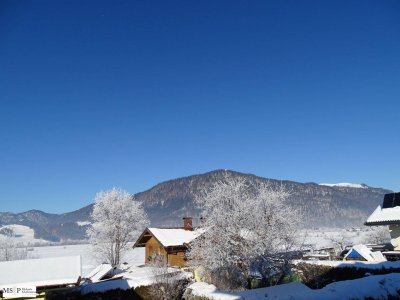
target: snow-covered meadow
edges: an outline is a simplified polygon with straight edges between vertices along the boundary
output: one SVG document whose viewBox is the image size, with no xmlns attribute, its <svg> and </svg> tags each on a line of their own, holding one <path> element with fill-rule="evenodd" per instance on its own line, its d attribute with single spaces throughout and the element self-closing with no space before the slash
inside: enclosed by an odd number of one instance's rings
<svg viewBox="0 0 400 300">
<path fill-rule="evenodd" d="M 365 226 L 364 227 L 347 229 L 337 228 L 330 228 L 308 229 L 301 230 L 299 234 L 299 244 L 309 245 L 316 249 L 333 246 L 336 243 L 342 241 L 349 245 L 354 244 L 364 243 L 368 240 L 368 236 L 373 232 L 374 228 Z M 0 228 L 10 228 L 14 233 L 13 241 L 18 245 L 23 245 L 27 246 L 34 245 L 47 245 L 51 243 L 49 241 L 34 238 L 34 230 L 29 227 L 21 225 L 7 225 Z M 4 236 L 0 234 L 0 239 L 5 238 Z M 42 249 L 47 247 L 38 247 Z M 80 249 L 80 247 L 76 247 L 76 249 Z M 49 248 L 55 247 L 53 246 Z"/>
<path fill-rule="evenodd" d="M 29 246 L 35 243 L 47 243 L 43 240 L 34 238 L 32 229 L 28 227 L 19 225 L 7 225 L 16 233 L 15 242 L 20 245 L 22 244 L 28 246 L 28 258 L 41 258 L 60 257 L 77 255 L 81 255 L 82 259 L 82 274 L 84 275 L 98 265 L 92 254 L 92 250 L 89 244 L 41 246 L 37 246 L 33 247 Z M 345 229 L 331 228 L 306 230 L 302 230 L 299 235 L 299 242 L 307 246 L 310 246 L 315 249 L 327 247 L 334 247 L 337 242 L 342 240 L 347 244 L 355 244 L 367 241 L 369 235 L 374 230 L 369 227 L 363 227 L 361 228 Z M 144 248 L 128 249 L 124 261 L 133 266 L 143 265 L 144 261 Z"/>
<path fill-rule="evenodd" d="M 85 276 L 87 274 L 99 264 L 99 262 L 96 262 L 92 254 L 92 247 L 88 244 L 80 244 L 78 245 L 69 245 L 51 246 L 47 246 L 35 247 L 29 248 L 28 255 L 29 258 L 44 258 L 61 257 L 79 255 L 82 257 L 82 276 Z M 137 248 L 135 249 L 130 249 L 127 251 L 123 261 L 127 263 L 132 266 L 138 266 L 144 264 L 145 255 L 144 252 L 144 248 Z"/>
<path fill-rule="evenodd" d="M 369 243 L 373 243 L 370 236 L 376 229 L 371 227 L 363 226 L 365 227 L 344 229 L 340 228 L 327 228 L 311 229 L 301 230 L 299 234 L 299 243 L 305 248 L 319 249 L 328 247 L 332 247 L 337 248 L 339 243 L 343 244 L 343 246 L 350 245 Z"/>
<path fill-rule="evenodd" d="M 75 245 L 62 245 L 46 246 L 28 247 L 28 258 L 42 258 L 61 257 L 79 255 L 82 257 L 82 274 L 84 275 L 98 265 L 93 256 L 91 246 L 88 244 L 79 244 Z M 344 236 L 351 242 L 355 244 L 367 238 L 368 234 L 372 231 L 368 228 L 350 230 L 330 228 L 332 229 L 325 229 L 307 230 L 301 232 L 301 239 L 304 239 L 304 244 L 309 245 L 309 244 L 313 245 L 316 249 L 326 247 L 333 246 L 334 242 L 331 239 L 339 239 Z M 133 266 L 136 266 L 144 264 L 144 248 L 138 248 L 134 249 L 129 249 L 126 253 L 124 261 Z M 25 236 L 17 239 L 18 243 L 24 240 L 31 242 L 33 242 Z"/>
</svg>

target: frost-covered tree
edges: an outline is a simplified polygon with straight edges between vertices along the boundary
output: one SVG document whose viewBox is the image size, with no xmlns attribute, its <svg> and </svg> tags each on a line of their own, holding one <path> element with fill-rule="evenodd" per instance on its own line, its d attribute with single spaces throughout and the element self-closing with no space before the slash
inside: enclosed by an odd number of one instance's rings
<svg viewBox="0 0 400 300">
<path fill-rule="evenodd" d="M 348 234 L 344 233 L 339 233 L 341 234 L 334 235 L 334 234 L 327 237 L 327 239 L 331 241 L 333 246 L 339 254 L 348 246 L 352 244 L 352 239 Z"/>
<path fill-rule="evenodd" d="M 124 253 L 128 247 L 128 243 L 133 241 L 148 224 L 148 217 L 139 201 L 135 201 L 134 196 L 123 190 L 116 188 L 110 190 L 99 192 L 95 198 L 95 202 L 92 214 L 92 218 L 93 222 L 87 232 L 89 240 L 93 247 L 93 253 L 95 258 L 101 262 L 106 262 L 114 266 L 120 265 Z"/>
<path fill-rule="evenodd" d="M 390 233 L 388 226 L 379 226 L 372 228 L 372 230 L 367 236 L 365 239 L 365 243 L 372 243 L 379 244 L 390 243 L 391 240 Z"/>
<path fill-rule="evenodd" d="M 298 223 L 297 212 L 287 206 L 285 202 L 290 194 L 281 186 L 273 186 L 263 183 L 249 183 L 243 178 L 226 176 L 225 180 L 218 182 L 195 201 L 203 208 L 204 221 L 200 224 L 205 233 L 194 241 L 190 251 L 189 256 L 193 263 L 200 265 L 206 269 L 208 280 L 222 288 L 234 289 L 246 286 L 252 272 L 256 272 L 266 278 L 273 272 L 277 272 L 277 268 L 284 268 L 284 253 L 291 249 L 296 240 L 296 230 Z"/>
<path fill-rule="evenodd" d="M 3 235 L 0 234 L 0 261 L 20 260 L 29 258 L 28 257 L 28 253 L 26 247 L 24 247 L 20 245 L 18 247 L 13 238 L 13 236 L 9 236 Z"/>
</svg>

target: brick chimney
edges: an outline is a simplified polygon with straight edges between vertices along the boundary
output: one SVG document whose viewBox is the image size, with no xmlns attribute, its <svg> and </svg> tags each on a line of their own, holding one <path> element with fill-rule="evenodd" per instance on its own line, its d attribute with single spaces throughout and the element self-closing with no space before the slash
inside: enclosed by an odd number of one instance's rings
<svg viewBox="0 0 400 300">
<path fill-rule="evenodd" d="M 191 230 L 191 231 L 193 230 L 192 217 L 184 217 L 183 219 L 184 223 L 183 226 L 185 230 Z"/>
</svg>

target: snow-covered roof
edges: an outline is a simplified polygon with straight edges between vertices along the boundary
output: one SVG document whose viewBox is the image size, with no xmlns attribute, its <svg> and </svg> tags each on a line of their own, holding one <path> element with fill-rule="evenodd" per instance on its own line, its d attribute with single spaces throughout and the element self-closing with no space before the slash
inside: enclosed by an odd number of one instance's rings
<svg viewBox="0 0 400 300">
<path fill-rule="evenodd" d="M 358 245 L 353 246 L 345 256 L 344 258 L 346 259 L 348 257 L 355 251 L 365 259 L 366 261 L 371 262 L 381 262 L 386 261 L 386 260 L 382 254 L 377 253 L 373 252 L 364 245 L 360 244 Z"/>
<path fill-rule="evenodd" d="M 368 218 L 365 224 L 368 225 L 377 225 L 396 224 L 400 224 L 400 206 L 385 208 L 381 208 L 381 206 L 378 206 L 375 210 Z"/>
<path fill-rule="evenodd" d="M 81 256 L 70 256 L 68 257 L 63 257 L 40 259 L 34 259 L 11 261 L 0 262 L 0 288 L 18 285 L 35 286 L 41 286 L 63 285 L 76 283 L 81 275 Z"/>
<path fill-rule="evenodd" d="M 182 228 L 147 228 L 159 242 L 165 247 L 177 246 L 181 246 L 189 243 L 203 233 L 199 230 L 186 230 Z"/>
<path fill-rule="evenodd" d="M 378 262 L 384 262 L 388 260 L 385 257 L 382 253 L 383 252 L 377 251 L 373 251 L 372 250 L 371 255 L 377 263 Z"/>
<path fill-rule="evenodd" d="M 89 279 L 93 282 L 96 282 L 102 279 L 112 270 L 113 270 L 113 266 L 109 264 L 103 263 L 98 266 L 86 275 L 85 277 Z"/>
</svg>

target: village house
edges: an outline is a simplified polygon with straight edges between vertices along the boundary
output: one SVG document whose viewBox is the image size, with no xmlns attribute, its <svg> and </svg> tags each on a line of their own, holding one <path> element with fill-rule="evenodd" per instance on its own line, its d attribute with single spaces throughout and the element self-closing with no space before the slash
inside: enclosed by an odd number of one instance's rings
<svg viewBox="0 0 400 300">
<path fill-rule="evenodd" d="M 382 206 L 378 206 L 372 214 L 370 215 L 364 225 L 371 226 L 377 226 L 388 225 L 390 233 L 392 243 L 394 247 L 394 250 L 400 250 L 400 193 L 391 193 L 385 195 Z"/>
<path fill-rule="evenodd" d="M 198 230 L 194 230 L 192 220 L 192 218 L 183 218 L 183 227 L 175 228 L 146 228 L 135 243 L 133 247 L 145 247 L 145 264 L 150 263 L 157 257 L 163 257 L 169 266 L 174 266 L 181 267 L 185 266 L 187 260 L 186 258 L 186 254 L 189 244 L 202 233 Z"/>
</svg>

